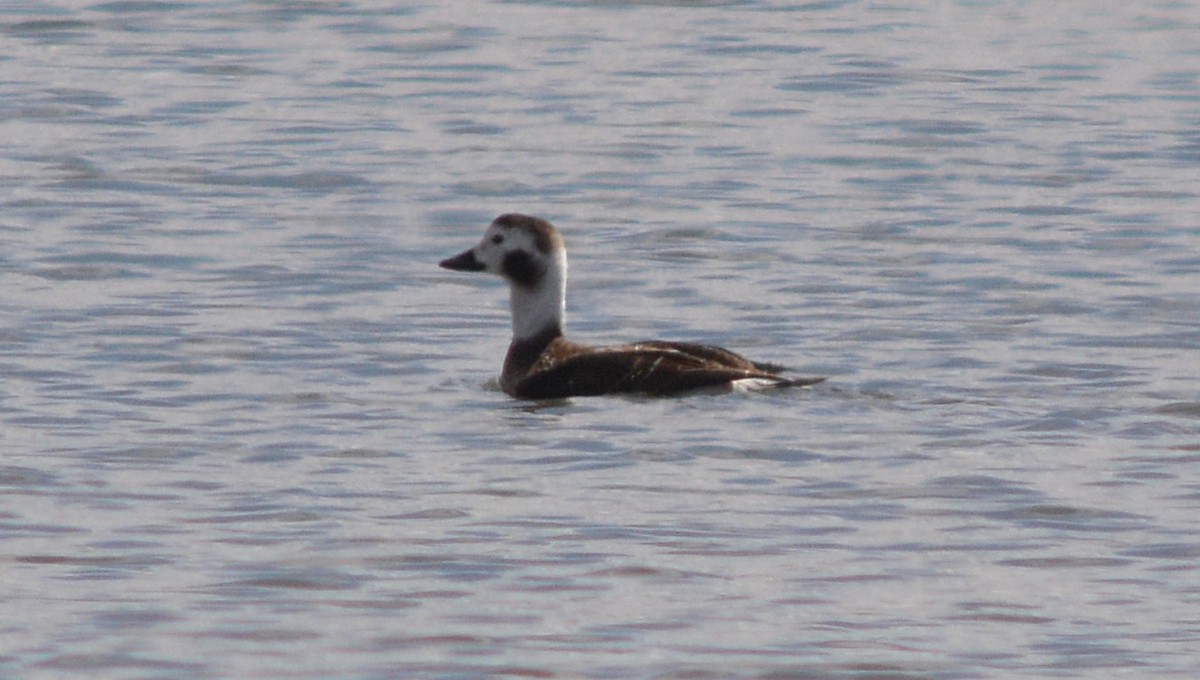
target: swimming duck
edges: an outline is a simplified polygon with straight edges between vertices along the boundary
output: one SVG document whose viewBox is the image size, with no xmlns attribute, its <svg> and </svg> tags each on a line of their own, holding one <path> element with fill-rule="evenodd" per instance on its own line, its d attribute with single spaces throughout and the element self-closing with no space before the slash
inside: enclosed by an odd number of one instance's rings
<svg viewBox="0 0 1200 680">
<path fill-rule="evenodd" d="M 571 342 L 564 337 L 567 258 L 563 238 L 551 223 L 542 218 L 512 213 L 496 217 L 476 246 L 439 263 L 448 270 L 492 273 L 502 277 L 509 283 L 513 336 L 501 371 L 500 386 L 506 394 L 523 399 L 547 399 L 625 393 L 665 395 L 704 388 L 748 389 L 809 386 L 821 382 L 824 378 L 782 376 L 780 366 L 752 361 L 724 348 L 687 342 L 645 341 L 610 347 L 593 347 Z"/>
</svg>

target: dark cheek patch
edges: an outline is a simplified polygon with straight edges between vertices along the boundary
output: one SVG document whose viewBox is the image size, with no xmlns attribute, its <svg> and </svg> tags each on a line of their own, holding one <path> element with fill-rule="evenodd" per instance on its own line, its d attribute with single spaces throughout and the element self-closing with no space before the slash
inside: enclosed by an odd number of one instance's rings
<svg viewBox="0 0 1200 680">
<path fill-rule="evenodd" d="M 503 272 L 506 277 L 518 285 L 531 288 L 536 286 L 540 281 L 544 273 L 543 269 L 533 257 L 524 251 L 514 251 L 506 255 L 503 261 Z"/>
</svg>

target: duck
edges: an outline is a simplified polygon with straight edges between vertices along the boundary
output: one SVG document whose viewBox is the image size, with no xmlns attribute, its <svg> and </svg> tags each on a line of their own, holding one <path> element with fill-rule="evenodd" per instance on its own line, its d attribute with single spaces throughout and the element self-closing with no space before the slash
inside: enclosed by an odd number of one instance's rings
<svg viewBox="0 0 1200 680">
<path fill-rule="evenodd" d="M 559 399 L 627 393 L 663 396 L 708 389 L 731 390 L 756 390 L 780 387 L 808 387 L 826 380 L 822 377 L 789 377 L 782 374 L 783 368 L 773 364 L 753 361 L 727 349 L 698 343 L 650 340 L 600 348 L 569 341 L 564 335 L 568 264 L 564 238 L 546 218 L 509 212 L 494 219 L 477 245 L 438 263 L 444 269 L 462 272 L 482 272 L 500 276 L 509 284 L 512 334 L 499 379 L 500 388 L 511 397 L 529 400 Z"/>
</svg>

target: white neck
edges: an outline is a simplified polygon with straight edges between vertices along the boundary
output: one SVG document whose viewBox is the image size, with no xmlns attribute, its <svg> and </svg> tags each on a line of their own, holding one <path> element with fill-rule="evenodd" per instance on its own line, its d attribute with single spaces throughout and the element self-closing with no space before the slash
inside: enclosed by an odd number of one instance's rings
<svg viewBox="0 0 1200 680">
<path fill-rule="evenodd" d="M 559 250 L 543 278 L 535 288 L 526 288 L 516 285 L 510 285 L 510 302 L 512 317 L 514 340 L 528 339 L 538 335 L 552 327 L 562 330 L 565 320 L 565 310 L 567 267 L 565 251 Z"/>
</svg>

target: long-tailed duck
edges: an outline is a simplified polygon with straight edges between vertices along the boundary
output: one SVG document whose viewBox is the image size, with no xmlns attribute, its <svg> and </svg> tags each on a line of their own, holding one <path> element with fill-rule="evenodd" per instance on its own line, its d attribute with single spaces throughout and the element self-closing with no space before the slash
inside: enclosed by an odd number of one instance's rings
<svg viewBox="0 0 1200 680">
<path fill-rule="evenodd" d="M 779 366 L 755 362 L 723 348 L 692 343 L 649 341 L 598 349 L 571 342 L 563 336 L 567 271 L 567 259 L 563 239 L 556 229 L 545 219 L 519 214 L 504 214 L 494 220 L 477 246 L 440 262 L 442 268 L 459 271 L 485 271 L 502 276 L 510 284 L 513 337 L 501 371 L 500 386 L 510 396 L 528 399 L 546 399 L 633 392 L 662 395 L 708 387 L 747 388 L 806 386 L 821 382 L 824 378 L 792 378 L 781 376 Z"/>
</svg>

